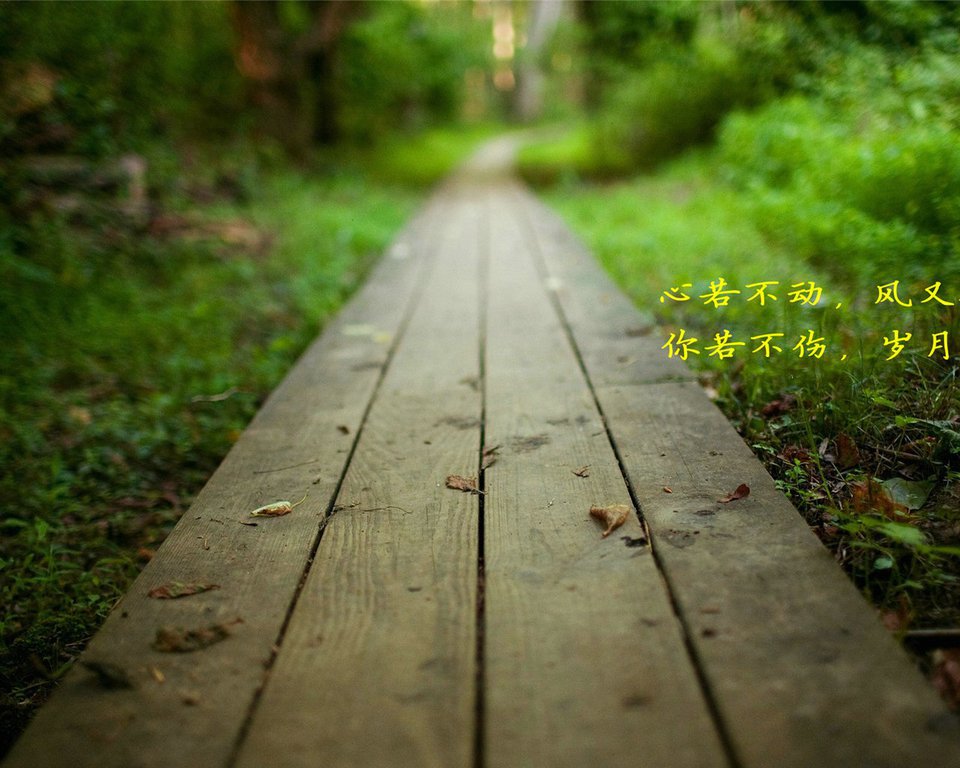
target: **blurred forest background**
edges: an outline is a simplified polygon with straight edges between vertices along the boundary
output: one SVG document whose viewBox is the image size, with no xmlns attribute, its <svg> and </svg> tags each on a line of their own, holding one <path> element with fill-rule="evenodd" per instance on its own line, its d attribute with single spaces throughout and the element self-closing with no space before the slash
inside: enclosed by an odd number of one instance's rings
<svg viewBox="0 0 960 768">
<path fill-rule="evenodd" d="M 350 293 L 429 188 L 483 139 L 505 128 L 530 127 L 519 170 L 567 219 L 627 292 L 671 331 L 707 340 L 726 328 L 739 337 L 783 331 L 783 355 L 691 356 L 709 390 L 846 569 L 912 647 L 949 700 L 960 700 L 959 658 L 922 638 L 960 636 L 960 404 L 956 382 L 960 284 L 960 5 L 912 2 L 558 2 L 526 0 L 281 3 L 0 3 L 0 458 L 0 753 L 14 739 L 300 352 Z M 758 308 L 740 299 L 719 310 L 659 298 L 674 285 L 700 295 L 721 276 L 737 290 L 756 281 L 817 282 L 827 299 L 819 305 Z M 824 358 L 797 357 L 788 341 L 809 330 L 828 341 Z M 878 287 L 895 281 L 900 301 L 878 301 Z M 908 343 L 890 360 L 894 329 Z"/>
</svg>

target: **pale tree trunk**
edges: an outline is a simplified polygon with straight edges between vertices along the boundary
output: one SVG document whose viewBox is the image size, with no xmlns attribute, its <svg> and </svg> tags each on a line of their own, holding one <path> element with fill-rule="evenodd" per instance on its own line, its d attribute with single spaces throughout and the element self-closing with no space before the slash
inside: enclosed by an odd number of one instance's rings
<svg viewBox="0 0 960 768">
<path fill-rule="evenodd" d="M 543 71 L 542 55 L 560 20 L 564 9 L 565 0 L 532 0 L 530 18 L 527 33 L 527 43 L 522 56 L 518 61 L 517 84 L 514 99 L 514 111 L 517 118 L 523 122 L 530 122 L 541 116 L 543 109 L 544 86 L 546 77 Z"/>
</svg>

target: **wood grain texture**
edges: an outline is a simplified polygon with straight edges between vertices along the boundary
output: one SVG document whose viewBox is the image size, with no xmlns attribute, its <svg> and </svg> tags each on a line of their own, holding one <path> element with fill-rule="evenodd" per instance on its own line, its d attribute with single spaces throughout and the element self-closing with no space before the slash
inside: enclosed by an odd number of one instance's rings
<svg viewBox="0 0 960 768">
<path fill-rule="evenodd" d="M 739 436 L 694 382 L 666 382 L 648 372 L 662 368 L 665 354 L 655 342 L 630 351 L 628 338 L 618 341 L 621 351 L 599 336 L 594 307 L 609 290 L 605 277 L 590 278 L 585 255 L 564 233 L 554 217 L 517 190 L 514 199 L 526 204 L 528 221 L 549 273 L 577 288 L 558 295 L 628 475 L 654 536 L 653 541 L 738 759 L 745 766 L 887 766 L 960 764 L 957 723 L 912 665 Z M 621 302 L 602 319 L 612 327 L 629 327 L 635 314 Z M 632 367 L 632 382 L 613 355 L 659 356 Z M 752 488 L 748 498 L 724 505 L 717 501 L 743 482 Z"/>
<path fill-rule="evenodd" d="M 415 290 L 430 241 L 416 234 L 438 224 L 430 208 L 396 239 L 407 258 L 384 257 L 363 289 L 304 355 L 262 409 L 85 651 L 84 660 L 118 665 L 136 686 L 128 690 L 103 689 L 88 670 L 77 664 L 13 749 L 4 765 L 12 768 L 69 767 L 224 766 L 263 676 L 320 523 L 338 483 L 351 446 L 388 355 L 390 337 L 397 332 Z M 165 626 L 200 627 L 237 620 L 225 641 L 194 653 L 160 653 L 151 647 L 158 629 Z M 154 586 L 174 581 L 219 583 L 221 589 L 178 600 L 149 600 L 145 594 Z M 249 512 L 264 504 L 284 499 L 294 501 L 307 494 L 306 500 L 287 516 L 274 519 L 250 519 Z"/>
<path fill-rule="evenodd" d="M 501 446 L 498 461 L 486 473 L 485 520 L 485 626 L 486 756 L 490 766 L 725 766 L 726 762 L 661 578 L 648 549 L 637 545 L 644 534 L 635 513 L 606 539 L 588 513 L 592 505 L 632 504 L 591 395 L 524 242 L 519 219 L 501 192 L 494 202 L 486 352 L 486 443 Z"/>
<path fill-rule="evenodd" d="M 590 344 L 581 345 L 578 351 L 588 365 L 593 386 L 695 380 L 695 374 L 681 360 L 668 358 L 661 346 L 664 341 L 650 311 L 644 308 L 638 310 L 600 267 L 594 258 L 559 218 L 542 207 L 521 187 L 514 183 L 503 191 L 510 196 L 518 213 L 528 220 L 526 244 L 540 256 L 542 278 L 546 286 L 560 302 L 566 314 L 577 319 L 577 333 L 590 339 Z"/>
<path fill-rule="evenodd" d="M 475 687 L 478 497 L 444 487 L 447 474 L 476 475 L 479 461 L 481 404 L 479 390 L 479 219 L 483 211 L 469 190 L 446 200 L 443 229 L 434 233 L 440 247 L 415 312 L 372 408 L 281 649 L 240 756 L 239 766 L 469 766 L 473 756 Z"/>
</svg>

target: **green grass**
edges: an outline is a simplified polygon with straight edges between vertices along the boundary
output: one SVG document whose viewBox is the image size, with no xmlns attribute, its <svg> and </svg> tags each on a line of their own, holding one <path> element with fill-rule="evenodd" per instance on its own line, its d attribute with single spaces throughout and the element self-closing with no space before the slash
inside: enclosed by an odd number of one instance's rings
<svg viewBox="0 0 960 768">
<path fill-rule="evenodd" d="M 608 271 L 634 296 L 638 303 L 652 309 L 659 306 L 660 293 L 679 282 L 693 282 L 700 293 L 710 280 L 723 275 L 730 283 L 747 283 L 755 280 L 796 278 L 813 279 L 821 276 L 801 259 L 768 242 L 752 223 L 745 202 L 708 178 L 700 158 L 692 157 L 673 165 L 668 173 L 601 185 L 560 188 L 547 194 L 551 203 L 560 210 L 575 230 L 589 233 L 591 245 Z"/>
<path fill-rule="evenodd" d="M 179 517 L 261 403 L 327 319 L 355 289 L 390 238 L 412 212 L 420 196 L 411 187 L 382 184 L 359 172 L 318 176 L 280 169 L 267 172 L 250 171 L 245 191 L 200 204 L 196 177 L 177 176 L 171 186 L 182 189 L 143 232 L 116 219 L 87 225 L 39 216 L 22 228 L 7 224 L 0 257 L 4 285 L 1 323 L 7 343 L 0 350 L 0 460 L 5 468 L 0 484 L 0 604 L 0 681 L 4 696 L 0 716 L 0 749 L 9 743 Z"/>
<path fill-rule="evenodd" d="M 960 620 L 960 525 L 960 392 L 954 344 L 950 361 L 928 356 L 932 334 L 944 331 L 960 341 L 957 309 L 919 304 L 924 288 L 951 271 L 911 267 L 900 272 L 852 258 L 815 259 L 793 245 L 794 230 L 776 228 L 765 199 L 766 189 L 730 182 L 729 168 L 714 150 L 687 155 L 656 174 L 601 186 L 566 182 L 544 192 L 548 202 L 559 211 L 641 309 L 653 312 L 663 326 L 663 342 L 681 330 L 697 339 L 701 354 L 688 356 L 709 391 L 825 543 L 880 608 L 907 612 L 911 626 L 948 626 Z M 913 308 L 876 303 L 878 283 L 902 277 L 901 295 L 914 297 Z M 817 226 L 822 197 L 808 205 L 796 195 L 789 214 L 810 231 Z M 824 290 L 819 306 L 788 302 L 792 284 L 812 282 Z M 706 305 L 710 282 L 722 278 L 737 291 L 726 308 Z M 828 347 L 822 358 L 802 357 L 791 347 L 810 330 Z M 708 349 L 725 330 L 744 345 L 729 359 L 711 356 Z M 758 307 L 748 283 L 777 280 L 778 302 Z M 753 353 L 752 335 L 780 332 L 782 353 Z M 901 354 L 892 360 L 883 340 L 896 330 L 914 335 Z M 945 278 L 945 297 L 960 298 L 960 285 Z M 663 295 L 678 286 L 691 300 L 677 302 Z M 904 503 L 904 489 L 915 495 Z"/>
<path fill-rule="evenodd" d="M 436 127 L 414 135 L 397 134 L 388 136 L 370 148 L 351 151 L 336 150 L 337 162 L 342 164 L 345 158 L 361 167 L 372 178 L 383 183 L 396 184 L 418 188 L 428 188 L 440 181 L 454 168 L 462 162 L 481 141 L 496 134 L 503 127 L 493 124 L 485 123 L 466 127 Z"/>
<path fill-rule="evenodd" d="M 601 179 L 621 176 L 630 168 L 628 157 L 609 151 L 602 156 L 595 150 L 596 138 L 593 127 L 587 121 L 573 125 L 551 130 L 543 139 L 523 145 L 517 155 L 517 170 L 527 182 L 537 187 L 547 186 L 559 183 L 573 183 L 582 179 Z"/>
</svg>

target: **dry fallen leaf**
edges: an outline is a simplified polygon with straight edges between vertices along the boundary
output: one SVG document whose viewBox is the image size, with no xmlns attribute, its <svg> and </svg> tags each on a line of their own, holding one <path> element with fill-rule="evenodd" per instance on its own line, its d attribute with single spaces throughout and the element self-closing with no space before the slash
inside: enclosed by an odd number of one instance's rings
<svg viewBox="0 0 960 768">
<path fill-rule="evenodd" d="M 612 531 L 622 525 L 626 520 L 630 512 L 630 506 L 623 504 L 615 504 L 604 507 L 594 506 L 589 510 L 591 516 L 607 526 L 602 535 L 603 537 L 607 537 Z"/>
<path fill-rule="evenodd" d="M 174 582 L 153 588 L 147 593 L 148 597 L 159 599 L 173 599 L 196 594 L 215 589 L 219 589 L 219 585 L 213 584 L 203 584 L 199 583 L 187 584 Z"/>
<path fill-rule="evenodd" d="M 793 409 L 797 403 L 797 398 L 793 395 L 788 393 L 768 403 L 761 409 L 761 413 L 765 418 L 770 419 L 778 418 Z"/>
<path fill-rule="evenodd" d="M 152 647 L 157 651 L 166 652 L 191 652 L 203 649 L 222 641 L 230 635 L 229 626 L 243 621 L 238 618 L 231 622 L 212 625 L 195 629 L 186 629 L 179 627 L 163 627 L 158 630 Z"/>
<path fill-rule="evenodd" d="M 727 503 L 747 497 L 750 493 L 750 488 L 747 484 L 742 483 L 733 491 L 728 494 L 724 497 L 718 500 L 719 503 Z"/>
<path fill-rule="evenodd" d="M 794 465 L 798 463 L 802 465 L 811 466 L 815 464 L 814 458 L 808 450 L 795 444 L 788 444 L 776 455 L 789 465 Z"/>
<path fill-rule="evenodd" d="M 577 469 L 573 470 L 572 469 L 572 473 L 578 477 L 585 478 L 590 476 L 589 465 L 585 465 Z"/>
<path fill-rule="evenodd" d="M 838 435 L 836 442 L 836 450 L 837 454 L 836 459 L 837 466 L 842 470 L 851 468 L 859 464 L 861 457 L 857 446 L 854 440 L 846 434 L 842 433 Z"/>
<path fill-rule="evenodd" d="M 861 513 L 865 512 L 876 511 L 893 520 L 898 520 L 909 516 L 909 509 L 904 505 L 897 502 L 886 487 L 880 482 L 871 477 L 865 480 L 853 483 L 849 486 L 851 493 L 854 510 Z"/>
<path fill-rule="evenodd" d="M 905 594 L 901 594 L 896 610 L 888 610 L 881 613 L 881 620 L 885 628 L 891 632 L 896 633 L 903 633 L 908 630 L 914 618 L 914 614 L 911 608 L 910 602 Z"/>
<path fill-rule="evenodd" d="M 293 507 L 291 501 L 279 501 L 261 507 L 251 512 L 251 516 L 282 516 L 291 512 Z"/>
<path fill-rule="evenodd" d="M 931 681 L 949 707 L 954 710 L 960 709 L 960 649 L 954 648 L 935 650 L 932 655 L 933 668 L 931 674 Z"/>
<path fill-rule="evenodd" d="M 481 465 L 481 470 L 485 470 L 494 464 L 499 457 L 498 452 L 501 445 L 497 445 L 483 450 Z"/>
<path fill-rule="evenodd" d="M 277 517 L 285 515 L 289 513 L 306 499 L 306 494 L 298 502 L 294 503 L 285 500 L 276 502 L 262 506 L 250 513 L 251 516 L 258 517 L 262 516 L 267 517 Z"/>
<path fill-rule="evenodd" d="M 467 492 L 479 494 L 480 492 L 477 487 L 477 479 L 474 477 L 465 477 L 457 475 L 451 475 L 446 478 L 446 487 L 452 489 Z"/>
</svg>

